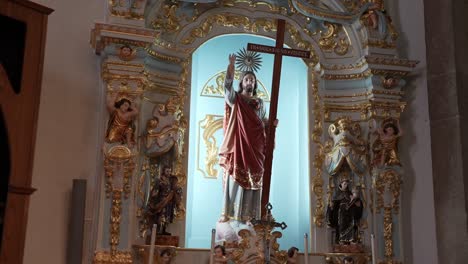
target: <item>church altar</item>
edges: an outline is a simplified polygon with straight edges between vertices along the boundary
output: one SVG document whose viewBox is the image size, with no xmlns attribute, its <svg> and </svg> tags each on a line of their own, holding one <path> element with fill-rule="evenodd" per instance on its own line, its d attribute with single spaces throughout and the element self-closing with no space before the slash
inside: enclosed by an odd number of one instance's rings
<svg viewBox="0 0 468 264">
<path fill-rule="evenodd" d="M 278 107 L 279 124 L 277 137 L 272 137 L 275 146 L 271 182 L 266 185 L 271 195 L 266 201 L 278 205 L 277 212 L 289 227 L 281 233 L 272 229 L 262 232 L 256 229 L 257 236 L 269 236 L 270 254 L 261 254 L 259 237 L 239 228 L 237 235 L 239 239 L 235 244 L 225 244 L 228 255 L 235 263 L 265 263 L 271 256 L 271 263 L 286 263 L 288 247 L 299 247 L 298 263 L 343 263 L 348 256 L 356 263 L 400 263 L 403 259 L 399 200 L 405 172 L 399 159 L 398 140 L 403 134 L 399 122 L 400 115 L 405 109 L 404 95 L 405 79 L 419 62 L 400 57 L 396 47 L 399 34 L 386 10 L 384 1 L 333 0 L 314 2 L 301 0 L 281 1 L 268 0 L 256 1 L 222 0 L 218 1 L 118 0 L 107 2 L 108 12 L 104 22 L 96 22 L 91 32 L 91 45 L 101 61 L 101 89 L 105 95 L 105 131 L 102 142 L 102 173 L 95 179 L 100 191 L 92 205 L 99 210 L 98 220 L 93 223 L 93 263 L 150 263 L 150 250 L 154 255 L 154 263 L 161 263 L 165 255 L 171 259 L 166 263 L 209 263 L 213 245 L 210 232 L 215 226 L 221 212 L 222 178 L 218 155 L 222 139 L 225 67 L 229 53 L 246 54 L 244 42 L 253 38 L 261 42 L 276 40 L 277 20 L 284 20 L 284 47 L 309 52 L 305 58 L 294 58 L 300 65 L 285 61 L 285 66 L 273 76 L 280 75 L 290 87 L 281 86 Z M 260 68 L 258 95 L 271 109 L 276 107 L 273 101 L 278 98 L 271 89 L 270 74 Z M 171 237 L 171 243 L 160 242 L 151 250 L 149 239 L 154 223 L 158 236 Z M 266 68 L 274 63 L 266 54 L 256 62 Z M 237 83 L 241 75 L 238 69 L 233 77 Z M 256 55 L 243 57 L 254 60 Z"/>
</svg>

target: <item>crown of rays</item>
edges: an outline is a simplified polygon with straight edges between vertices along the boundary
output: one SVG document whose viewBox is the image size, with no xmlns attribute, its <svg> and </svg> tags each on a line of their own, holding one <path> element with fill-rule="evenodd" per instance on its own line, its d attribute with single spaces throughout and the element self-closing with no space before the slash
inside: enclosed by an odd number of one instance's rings
<svg viewBox="0 0 468 264">
<path fill-rule="evenodd" d="M 260 69 L 262 61 L 261 55 L 256 52 L 250 51 L 248 51 L 244 48 L 243 48 L 236 53 L 236 63 L 238 70 L 243 71 L 251 71 L 256 72 Z"/>
</svg>

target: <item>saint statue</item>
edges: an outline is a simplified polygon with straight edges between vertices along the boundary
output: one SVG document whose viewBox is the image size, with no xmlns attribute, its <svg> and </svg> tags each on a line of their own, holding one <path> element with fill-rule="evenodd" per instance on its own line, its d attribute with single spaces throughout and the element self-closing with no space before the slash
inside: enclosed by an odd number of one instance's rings
<svg viewBox="0 0 468 264">
<path fill-rule="evenodd" d="M 172 223 L 178 212 L 182 207 L 181 203 L 183 194 L 182 189 L 178 184 L 178 180 L 177 177 L 171 174 L 172 170 L 169 166 L 164 166 L 160 177 L 156 181 L 150 193 L 149 201 L 146 210 L 146 215 L 149 226 L 153 226 L 153 224 L 157 224 L 157 234 L 162 235 L 172 235 L 166 231 L 167 226 Z"/>
<path fill-rule="evenodd" d="M 263 100 L 257 97 L 257 81 L 255 73 L 250 71 L 244 72 L 241 76 L 238 92 L 233 89 L 234 67 L 236 57 L 233 53 L 229 59 L 225 82 L 225 94 L 226 110 L 224 120 L 224 139 L 220 149 L 220 166 L 224 169 L 223 182 L 223 207 L 219 223 L 229 223 L 234 229 L 243 225 L 248 229 L 250 219 L 260 219 L 261 208 L 261 195 L 266 143 L 265 125 L 266 121 L 266 113 Z M 232 238 L 229 234 L 228 228 L 217 228 L 218 240 L 236 240 L 237 231 L 231 232 Z"/>
<path fill-rule="evenodd" d="M 137 106 L 132 107 L 132 102 L 127 98 L 125 96 L 117 97 L 117 93 L 112 96 L 108 96 L 107 101 L 107 108 L 110 114 L 110 118 L 108 124 L 106 135 L 106 143 L 114 143 L 127 144 L 131 148 L 135 145 L 134 137 L 134 133 L 135 129 L 134 120 L 139 112 Z"/>
<path fill-rule="evenodd" d="M 327 225 L 330 227 L 335 229 L 335 244 L 351 244 L 360 243 L 359 231 L 360 223 L 363 211 L 363 204 L 359 194 L 359 189 L 356 187 L 352 188 L 352 193 L 349 189 L 350 180 L 343 178 L 340 182 L 338 189 L 327 207 Z"/>
</svg>

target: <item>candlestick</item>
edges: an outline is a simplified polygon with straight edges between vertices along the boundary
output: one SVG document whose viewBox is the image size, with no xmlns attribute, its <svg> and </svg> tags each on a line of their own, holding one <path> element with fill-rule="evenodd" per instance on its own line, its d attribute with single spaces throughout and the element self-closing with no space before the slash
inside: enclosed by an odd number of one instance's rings
<svg viewBox="0 0 468 264">
<path fill-rule="evenodd" d="M 303 263 L 307 264 L 309 263 L 308 260 L 308 251 L 309 253 L 308 246 L 308 235 L 306 232 L 304 235 L 304 256 L 305 262 Z"/>
<path fill-rule="evenodd" d="M 373 234 L 371 234 L 371 248 L 372 260 L 372 264 L 376 264 L 376 260 L 375 245 L 375 235 Z"/>
<path fill-rule="evenodd" d="M 213 229 L 211 231 L 212 235 L 211 233 L 211 242 L 210 259 L 210 264 L 213 264 L 214 260 L 214 254 L 215 238 L 216 231 L 217 230 Z"/>
<path fill-rule="evenodd" d="M 154 260 L 154 253 L 155 245 L 157 225 L 155 223 L 152 228 L 151 235 L 151 240 L 149 256 L 148 264 L 153 264 Z"/>
</svg>

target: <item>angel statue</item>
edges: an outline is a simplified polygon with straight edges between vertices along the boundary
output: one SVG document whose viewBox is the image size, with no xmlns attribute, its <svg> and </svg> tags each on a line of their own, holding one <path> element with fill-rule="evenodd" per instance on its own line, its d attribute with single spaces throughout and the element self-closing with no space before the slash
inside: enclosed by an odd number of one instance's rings
<svg viewBox="0 0 468 264">
<path fill-rule="evenodd" d="M 328 173 L 333 176 L 339 172 L 343 165 L 347 165 L 355 174 L 363 174 L 367 165 L 365 152 L 366 148 L 365 143 L 360 137 L 361 129 L 358 123 L 353 123 L 348 117 L 344 117 L 337 120 L 335 123 L 330 125 L 328 131 L 330 136 L 333 140 L 332 147 L 327 152 L 325 159 L 325 166 Z"/>
</svg>

